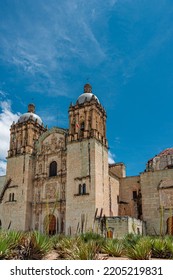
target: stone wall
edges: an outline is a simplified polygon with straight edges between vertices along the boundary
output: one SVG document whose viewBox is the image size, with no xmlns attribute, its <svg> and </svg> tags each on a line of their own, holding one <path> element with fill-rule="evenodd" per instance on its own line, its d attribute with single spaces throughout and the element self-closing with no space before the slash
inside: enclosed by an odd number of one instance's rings
<svg viewBox="0 0 173 280">
<path fill-rule="evenodd" d="M 130 233 L 137 234 L 145 234 L 145 224 L 141 220 L 127 216 L 117 216 L 115 217 L 107 217 L 106 220 L 106 235 L 113 238 L 123 238 L 126 234 Z M 99 233 L 101 233 L 99 219 L 97 219 L 98 226 L 99 230 Z"/>
<path fill-rule="evenodd" d="M 118 205 L 119 199 L 119 188 L 120 184 L 119 180 L 115 175 L 114 177 L 111 173 L 109 176 L 109 216 L 118 216 L 119 208 L 119 203 Z"/>
<path fill-rule="evenodd" d="M 130 177 L 121 178 L 120 180 L 120 184 L 119 203 L 119 215 L 123 216 L 126 215 L 136 218 L 138 218 L 138 214 L 137 199 L 136 200 L 134 196 L 136 191 L 136 195 L 138 196 L 140 188 L 140 177 L 138 176 L 128 176 Z"/>
<path fill-rule="evenodd" d="M 165 234 L 167 230 L 167 225 L 166 223 L 168 218 L 172 215 L 171 212 L 173 207 L 170 205 L 170 201 L 167 196 L 172 196 L 173 192 L 173 188 L 169 188 L 169 191 L 160 190 L 159 188 L 161 181 L 172 179 L 173 179 L 173 171 L 172 169 L 168 169 L 166 170 L 160 170 L 153 172 L 145 172 L 141 174 L 141 182 L 142 200 L 143 216 L 143 220 L 146 221 L 147 225 L 147 234 Z"/>
<path fill-rule="evenodd" d="M 101 212 L 106 215 L 109 213 L 109 203 L 108 197 L 109 193 L 108 184 L 108 157 L 107 148 L 102 145 L 101 143 L 94 139 L 84 140 L 80 142 L 72 142 L 67 145 L 67 182 L 66 213 L 66 233 L 70 233 L 75 234 L 78 229 L 82 230 L 92 230 L 93 224 L 96 208 L 99 214 Z M 86 185 L 86 191 L 84 195 L 79 195 L 79 186 L 84 184 Z"/>
<path fill-rule="evenodd" d="M 7 170 L 6 181 L 11 178 L 12 180 L 9 186 L 5 192 L 3 198 L 2 202 L 0 206 L 0 215 L 2 218 L 2 226 L 5 230 L 8 228 L 18 230 L 27 230 L 31 229 L 32 213 L 31 209 L 32 205 L 32 191 L 33 185 L 32 187 L 33 165 L 33 158 L 29 154 L 24 156 L 18 156 L 8 159 L 7 164 Z"/>
</svg>

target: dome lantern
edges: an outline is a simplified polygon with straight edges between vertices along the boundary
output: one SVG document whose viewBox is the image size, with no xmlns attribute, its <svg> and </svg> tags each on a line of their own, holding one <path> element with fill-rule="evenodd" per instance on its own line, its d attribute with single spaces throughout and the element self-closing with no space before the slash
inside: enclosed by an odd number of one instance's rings
<svg viewBox="0 0 173 280">
<path fill-rule="evenodd" d="M 96 100 L 99 104 L 100 103 L 97 97 L 97 96 L 92 93 L 92 86 L 89 84 L 85 84 L 84 87 L 84 93 L 79 96 L 77 100 L 77 104 L 82 105 L 80 104 L 85 104 L 83 103 L 88 102 L 92 100 Z"/>
</svg>

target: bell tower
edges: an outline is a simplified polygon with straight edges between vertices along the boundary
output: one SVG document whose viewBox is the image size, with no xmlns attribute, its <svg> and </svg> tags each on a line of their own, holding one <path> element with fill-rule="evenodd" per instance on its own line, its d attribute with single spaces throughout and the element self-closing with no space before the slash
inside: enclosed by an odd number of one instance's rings
<svg viewBox="0 0 173 280">
<path fill-rule="evenodd" d="M 6 213 L 5 218 L 3 221 L 3 225 L 4 229 L 27 230 L 31 230 L 32 220 L 33 181 L 35 162 L 34 163 L 35 142 L 39 137 L 46 129 L 43 125 L 41 118 L 35 114 L 35 106 L 32 104 L 28 104 L 28 112 L 21 115 L 16 123 L 13 123 L 10 129 L 10 145 L 8 153 L 7 161 L 7 165 L 6 182 L 4 186 L 3 195 L 1 198 L 2 207 L 1 208 L 4 213 Z"/>
<path fill-rule="evenodd" d="M 108 144 L 106 138 L 106 112 L 96 95 L 92 94 L 92 88 L 90 84 L 84 84 L 84 93 L 79 96 L 75 105 L 71 104 L 69 108 L 69 131 L 67 147 L 67 181 L 66 216 L 66 234 L 75 234 L 77 231 L 84 232 L 84 230 L 91 230 L 93 226 L 94 217 L 96 210 L 108 215 L 108 200 Z"/>
<path fill-rule="evenodd" d="M 84 87 L 84 93 L 79 96 L 75 105 L 70 104 L 69 113 L 69 142 L 77 141 L 79 140 L 91 138 L 95 138 L 96 139 L 105 146 L 107 146 L 106 133 L 106 113 L 104 109 L 100 103 L 98 99 L 92 92 L 92 88 L 90 84 L 85 84 Z"/>
<path fill-rule="evenodd" d="M 37 115 L 35 113 L 35 105 L 33 104 L 29 104 L 28 107 L 28 112 L 20 116 L 20 117 L 17 123 L 13 123 L 11 126 L 10 131 L 10 147 L 8 153 L 8 158 L 23 154 L 32 154 L 34 150 L 34 144 L 41 134 L 46 130 L 43 125 L 41 118 Z"/>
</svg>

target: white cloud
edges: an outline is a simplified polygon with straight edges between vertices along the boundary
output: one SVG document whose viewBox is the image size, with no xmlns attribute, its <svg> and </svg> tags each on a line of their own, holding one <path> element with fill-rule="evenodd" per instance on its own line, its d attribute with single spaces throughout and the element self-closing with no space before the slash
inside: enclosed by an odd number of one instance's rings
<svg viewBox="0 0 173 280">
<path fill-rule="evenodd" d="M 0 91 L 0 97 L 4 97 L 3 98 L 7 96 L 8 95 L 5 91 L 1 90 Z"/>
<path fill-rule="evenodd" d="M 111 164 L 115 163 L 115 155 L 109 151 L 108 152 L 108 163 Z"/>
<path fill-rule="evenodd" d="M 14 114 L 11 110 L 11 103 L 8 99 L 7 101 L 1 101 L 0 104 L 1 113 L 0 114 L 0 143 L 1 141 L 0 150 L 0 175 L 4 174 L 6 164 L 5 159 L 7 155 L 7 152 L 9 148 L 10 132 L 9 130 L 12 123 L 14 120 L 15 122 L 18 120 L 19 114 Z"/>
<path fill-rule="evenodd" d="M 32 9 L 32 18 L 30 18 L 30 10 L 26 10 L 20 5 L 16 4 L 15 7 L 18 15 L 18 19 L 6 17 L 1 38 L 0 56 L 3 62 L 8 63 L 13 67 L 16 67 L 18 71 L 27 77 L 35 77 L 32 81 L 32 87 L 27 88 L 29 91 L 34 89 L 37 92 L 42 92 L 44 87 L 44 92 L 53 95 L 66 95 L 62 89 L 64 85 L 62 81 L 64 76 L 69 75 L 65 73 L 74 71 L 76 61 L 91 67 L 103 62 L 106 58 L 106 53 L 107 49 L 104 41 L 97 30 L 96 26 L 102 27 L 108 19 L 107 14 L 116 2 L 116 0 L 105 1 L 101 5 L 95 0 L 85 2 L 73 0 L 69 1 L 62 1 L 58 2 L 54 0 L 47 3 L 43 1 L 39 1 L 27 9 Z M 11 31 L 13 29 L 13 36 L 10 37 Z M 39 18 L 36 12 L 39 8 Z M 57 80 L 58 82 L 58 90 L 57 87 Z"/>
<path fill-rule="evenodd" d="M 6 171 L 6 161 L 0 160 L 0 176 L 5 175 Z"/>
</svg>

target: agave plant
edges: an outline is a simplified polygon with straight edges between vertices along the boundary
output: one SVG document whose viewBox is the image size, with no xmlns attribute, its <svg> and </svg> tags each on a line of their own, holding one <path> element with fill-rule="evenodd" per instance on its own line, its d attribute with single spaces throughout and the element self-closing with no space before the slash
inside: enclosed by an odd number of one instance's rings
<svg viewBox="0 0 173 280">
<path fill-rule="evenodd" d="M 3 259 L 7 259 L 9 255 L 10 251 L 9 248 L 9 244 L 7 239 L 2 239 L 1 237 L 0 242 L 0 257 L 1 261 Z"/>
<path fill-rule="evenodd" d="M 153 240 L 152 245 L 152 257 L 156 258 L 160 258 L 173 259 L 173 240 L 171 238 L 167 237 L 165 238 L 157 238 Z"/>
<path fill-rule="evenodd" d="M 58 248 L 57 247 L 57 244 L 62 241 L 65 237 L 63 234 L 57 234 L 52 236 L 51 235 L 50 240 L 54 249 Z"/>
<path fill-rule="evenodd" d="M 142 238 L 135 244 L 130 247 L 127 248 L 126 253 L 126 254 L 129 259 L 138 260 L 149 260 L 151 257 L 152 248 L 152 244 L 151 239 L 146 237 L 147 238 Z"/>
<path fill-rule="evenodd" d="M 23 238 L 24 234 L 23 232 L 11 230 L 12 231 L 8 231 L 6 234 L 6 239 L 8 240 L 9 246 L 11 250 L 13 249 L 20 244 L 20 240 Z"/>
<path fill-rule="evenodd" d="M 71 249 L 67 249 L 66 252 L 66 259 L 73 260 L 94 260 L 99 259 L 98 251 L 98 247 L 95 242 L 96 241 L 90 241 L 86 243 L 83 242 L 83 241 L 79 241 L 75 243 Z"/>
<path fill-rule="evenodd" d="M 102 252 L 108 254 L 110 256 L 119 257 L 123 255 L 124 255 L 125 251 L 124 245 L 122 241 L 121 240 L 109 239 L 108 241 L 107 239 L 106 245 L 102 247 Z"/>
<path fill-rule="evenodd" d="M 89 231 L 90 232 L 87 232 L 83 234 L 80 235 L 81 240 L 85 242 L 86 243 L 91 241 L 95 241 L 96 244 L 99 251 L 102 251 L 102 247 L 105 246 L 106 242 L 106 239 L 102 236 L 100 234 Z"/>
<path fill-rule="evenodd" d="M 58 253 L 60 258 L 64 259 L 66 258 L 68 254 L 68 250 L 71 250 L 74 246 L 77 242 L 78 244 L 78 238 L 74 238 L 70 237 L 66 236 L 68 237 L 65 237 L 61 240 L 55 244 L 54 243 L 54 248 L 56 249 Z"/>
<path fill-rule="evenodd" d="M 15 259 L 29 260 L 36 259 L 41 259 L 44 255 L 46 253 L 51 249 L 51 245 L 52 245 L 48 237 L 38 232 L 31 232 L 27 233 L 24 233 L 21 238 L 19 243 L 15 247 L 12 251 L 12 258 Z"/>
<path fill-rule="evenodd" d="M 131 246 L 133 246 L 137 244 L 137 243 L 141 238 L 141 236 L 136 234 L 130 233 L 126 235 L 125 236 L 122 241 L 123 241 L 123 243 L 125 248 L 131 248 Z"/>
</svg>

